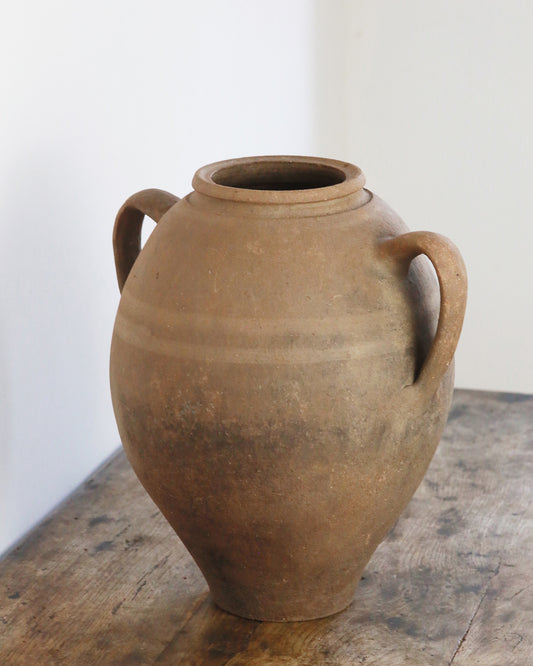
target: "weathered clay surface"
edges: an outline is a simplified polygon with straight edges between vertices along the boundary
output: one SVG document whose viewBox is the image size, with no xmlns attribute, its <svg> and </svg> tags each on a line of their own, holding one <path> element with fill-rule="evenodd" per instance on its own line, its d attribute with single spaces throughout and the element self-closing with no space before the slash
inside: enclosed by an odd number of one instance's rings
<svg viewBox="0 0 533 666">
<path fill-rule="evenodd" d="M 207 579 L 215 602 L 230 612 L 260 620 L 299 620 L 329 615 L 349 605 L 365 565 L 417 488 L 433 455 L 445 423 L 453 387 L 453 355 L 462 324 L 466 295 L 466 277 L 461 257 L 447 238 L 427 232 L 408 233 L 404 223 L 383 201 L 363 188 L 365 178 L 357 167 L 329 160 L 278 157 L 236 160 L 203 168 L 194 177 L 195 191 L 182 200 L 155 189 L 134 195 L 119 212 L 115 228 L 115 255 L 122 294 L 112 342 L 111 381 L 114 408 L 124 448 L 139 479 L 187 547 Z M 138 258 L 142 214 L 152 215 L 158 224 Z M 423 253 L 431 258 L 440 281 L 440 320 L 438 286 Z"/>
</svg>

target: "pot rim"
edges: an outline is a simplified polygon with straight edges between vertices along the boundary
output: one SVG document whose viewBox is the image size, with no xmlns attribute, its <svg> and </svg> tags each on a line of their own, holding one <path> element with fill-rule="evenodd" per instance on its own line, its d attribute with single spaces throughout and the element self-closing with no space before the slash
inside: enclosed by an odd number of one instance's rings
<svg viewBox="0 0 533 666">
<path fill-rule="evenodd" d="M 291 204 L 327 201 L 347 196 L 363 189 L 366 179 L 360 168 L 350 163 L 327 158 L 299 156 L 284 156 L 272 155 L 231 159 L 212 163 L 201 168 L 195 173 L 192 184 L 195 191 L 208 196 L 233 201 L 269 204 Z M 290 189 L 294 181 L 298 185 Z M 278 187 L 269 187 L 272 183 Z"/>
</svg>

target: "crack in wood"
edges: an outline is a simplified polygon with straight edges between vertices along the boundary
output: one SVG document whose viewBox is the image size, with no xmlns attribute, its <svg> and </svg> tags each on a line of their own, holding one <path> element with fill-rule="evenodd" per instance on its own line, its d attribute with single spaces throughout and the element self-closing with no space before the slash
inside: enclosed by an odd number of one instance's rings
<svg viewBox="0 0 533 666">
<path fill-rule="evenodd" d="M 132 601 L 136 598 L 139 593 L 146 584 L 147 583 L 146 578 L 137 588 L 132 598 Z"/>
<path fill-rule="evenodd" d="M 113 608 L 112 611 L 112 615 L 116 615 L 122 605 L 124 600 L 122 600 L 116 604 Z"/>
<path fill-rule="evenodd" d="M 519 595 L 526 590 L 533 586 L 533 583 L 530 584 L 522 588 L 510 597 L 510 600 L 514 599 L 515 597 Z"/>
<path fill-rule="evenodd" d="M 151 567 L 151 569 L 144 573 L 142 577 L 137 581 L 137 585 L 139 585 L 149 576 L 156 570 L 167 562 L 169 558 L 169 554 L 164 557 L 161 560 Z"/>
<path fill-rule="evenodd" d="M 512 649 L 513 653 L 514 651 L 523 640 L 524 637 L 520 634 L 510 634 L 512 635 L 516 635 L 518 638 L 517 642 L 513 645 Z"/>
<path fill-rule="evenodd" d="M 492 582 L 499 573 L 501 565 L 501 559 L 500 559 L 488 582 L 472 615 L 470 618 L 465 631 L 460 639 L 448 665 L 451 666 L 465 641 L 483 602 L 486 597 Z"/>
</svg>

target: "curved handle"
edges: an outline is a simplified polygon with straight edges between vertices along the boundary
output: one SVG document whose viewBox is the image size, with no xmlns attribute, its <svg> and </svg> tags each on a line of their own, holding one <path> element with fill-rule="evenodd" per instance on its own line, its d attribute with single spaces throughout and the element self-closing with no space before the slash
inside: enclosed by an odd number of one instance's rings
<svg viewBox="0 0 533 666">
<path fill-rule="evenodd" d="M 118 284 L 121 292 L 132 267 L 141 249 L 141 232 L 143 219 L 146 214 L 157 223 L 166 212 L 180 199 L 165 191 L 157 189 L 146 189 L 133 195 L 123 204 L 116 217 L 113 233 L 113 245 Z"/>
<path fill-rule="evenodd" d="M 465 265 L 457 247 L 447 238 L 432 232 L 409 232 L 397 237 L 383 241 L 380 246 L 383 253 L 395 260 L 410 263 L 417 255 L 424 254 L 429 258 L 435 269 L 438 277 L 440 290 L 440 310 L 437 330 L 430 350 L 413 387 L 421 387 L 431 395 L 436 392 L 444 374 L 452 361 L 461 331 L 466 307 L 467 291 L 467 277 Z"/>
</svg>

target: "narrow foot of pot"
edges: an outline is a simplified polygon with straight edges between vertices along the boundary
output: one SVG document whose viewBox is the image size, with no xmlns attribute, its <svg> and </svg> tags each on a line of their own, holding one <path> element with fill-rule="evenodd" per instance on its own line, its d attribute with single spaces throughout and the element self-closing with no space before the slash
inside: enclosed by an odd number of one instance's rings
<svg viewBox="0 0 533 666">
<path fill-rule="evenodd" d="M 214 604 L 224 611 L 246 619 L 267 622 L 297 622 L 321 619 L 339 613 L 347 608 L 353 602 L 355 590 L 351 589 L 343 595 L 329 596 L 325 595 L 321 598 L 289 599 L 271 599 L 267 601 L 248 599 L 244 602 L 238 603 L 235 599 L 212 596 Z"/>
</svg>

